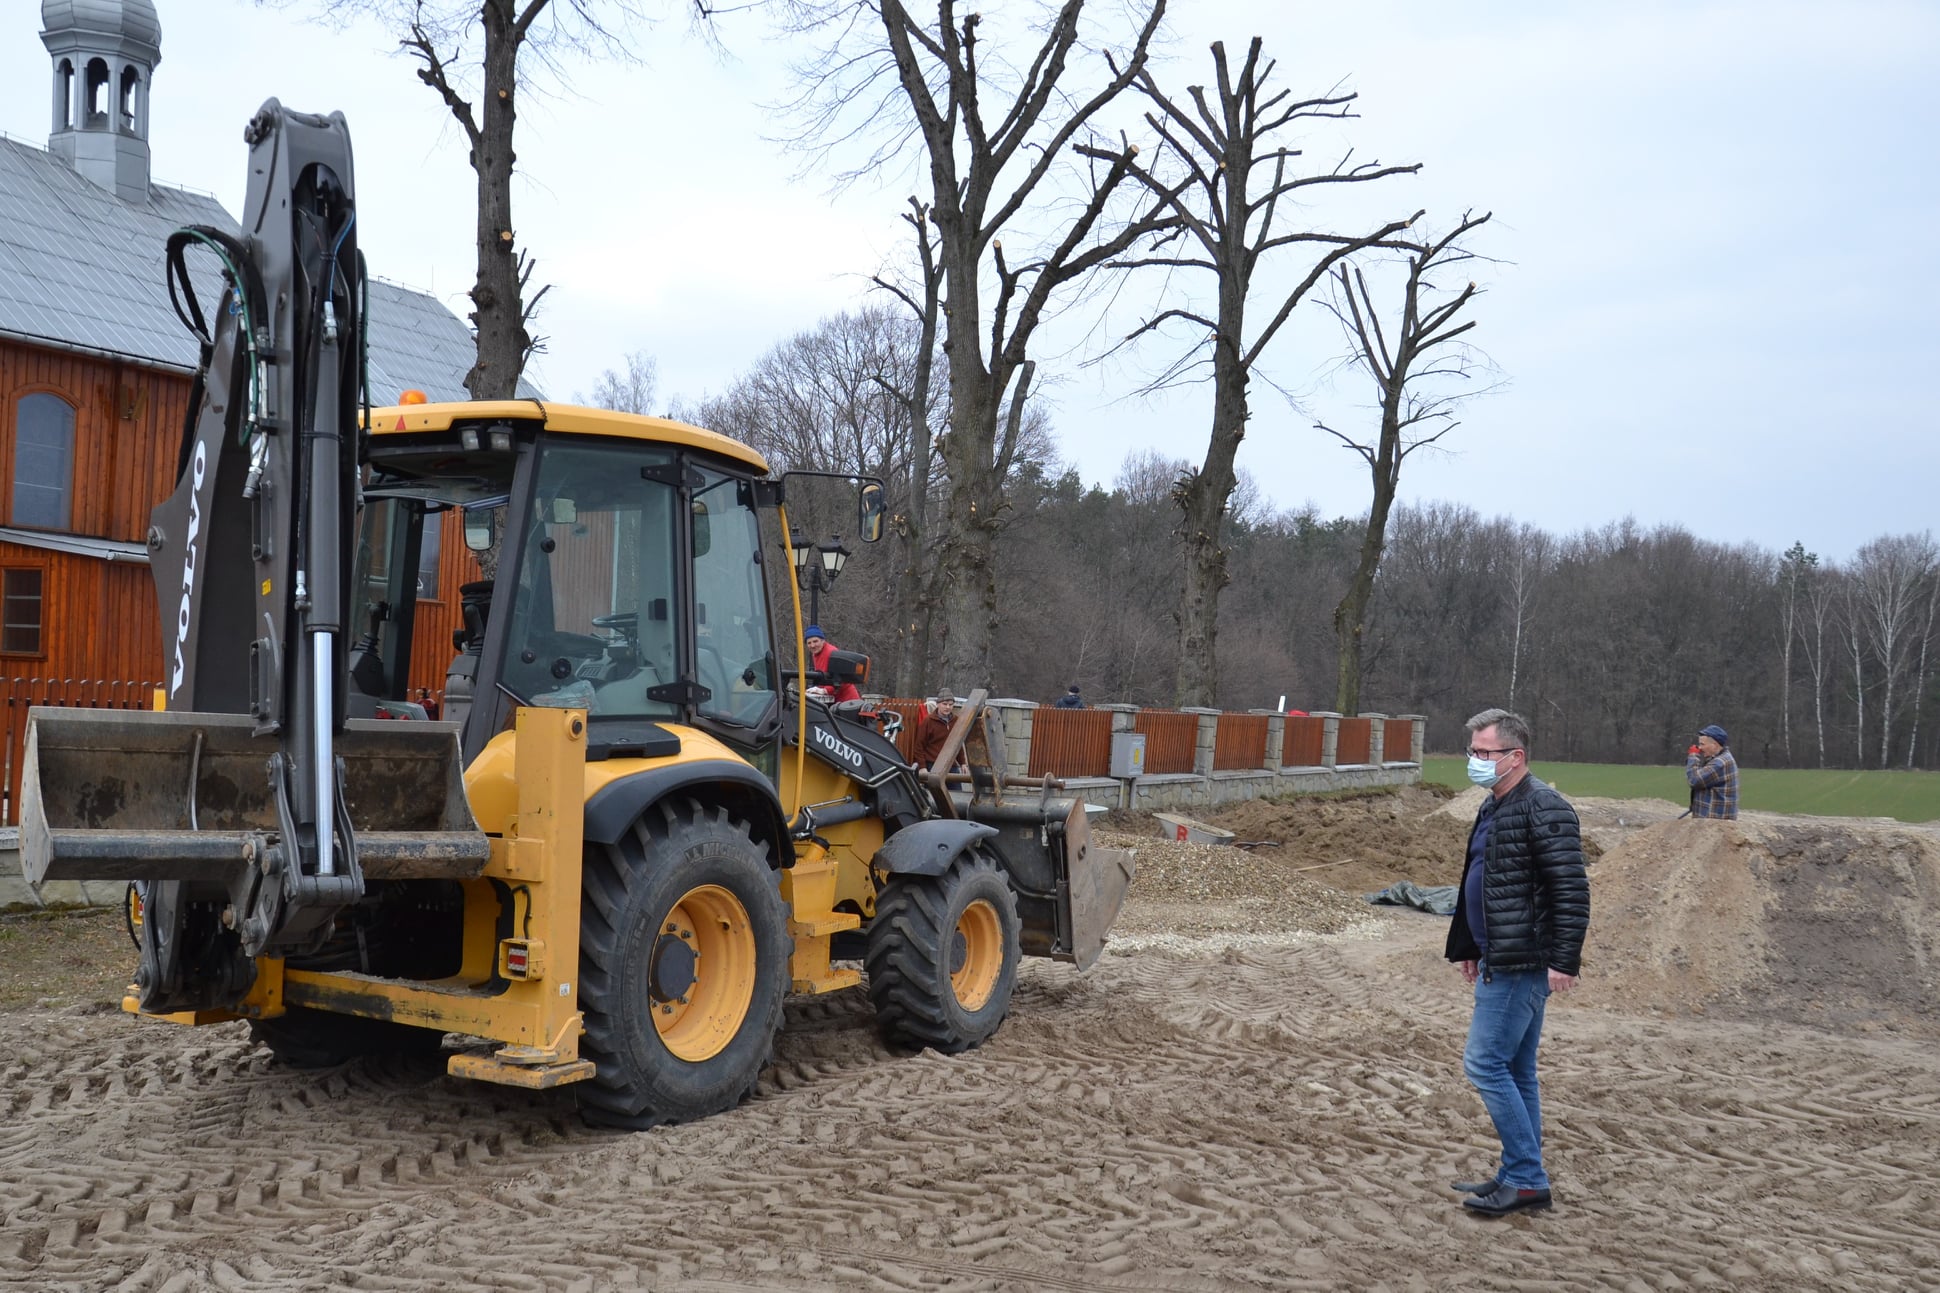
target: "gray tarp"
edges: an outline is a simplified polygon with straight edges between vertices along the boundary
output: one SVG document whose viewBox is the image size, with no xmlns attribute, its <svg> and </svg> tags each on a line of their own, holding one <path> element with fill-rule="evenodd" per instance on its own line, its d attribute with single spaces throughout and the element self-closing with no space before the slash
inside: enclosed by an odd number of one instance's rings
<svg viewBox="0 0 1940 1293">
<path fill-rule="evenodd" d="M 1368 902 L 1380 905 L 1411 906 L 1438 915 L 1449 915 L 1454 912 L 1457 898 L 1457 885 L 1423 886 L 1404 881 L 1396 883 L 1379 892 L 1367 895 Z"/>
</svg>

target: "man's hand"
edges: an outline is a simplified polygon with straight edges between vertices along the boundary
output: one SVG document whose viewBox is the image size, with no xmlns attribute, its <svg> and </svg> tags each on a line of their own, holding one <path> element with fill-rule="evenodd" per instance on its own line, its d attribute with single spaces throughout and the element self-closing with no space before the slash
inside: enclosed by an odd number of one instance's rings
<svg viewBox="0 0 1940 1293">
<path fill-rule="evenodd" d="M 1460 969 L 1466 983 L 1473 985 L 1478 977 L 1479 967 L 1479 962 L 1474 960 L 1465 960 L 1460 963 Z"/>
<path fill-rule="evenodd" d="M 1548 972 L 1548 984 L 1552 994 L 1563 993 L 1575 986 L 1579 976 L 1567 974 L 1551 968 Z"/>
</svg>

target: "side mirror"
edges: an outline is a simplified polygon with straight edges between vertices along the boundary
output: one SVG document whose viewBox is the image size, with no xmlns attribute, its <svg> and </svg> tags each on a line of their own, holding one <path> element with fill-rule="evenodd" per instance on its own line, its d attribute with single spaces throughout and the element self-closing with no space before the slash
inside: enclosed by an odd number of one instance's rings
<svg viewBox="0 0 1940 1293">
<path fill-rule="evenodd" d="M 881 538 L 887 509 L 885 491 L 881 484 L 872 481 L 864 484 L 859 492 L 858 499 L 857 530 L 865 542 L 876 542 Z"/>
<path fill-rule="evenodd" d="M 468 508 L 463 513 L 463 534 L 465 546 L 472 552 L 485 553 L 491 548 L 493 539 L 493 508 L 472 509 Z"/>
<path fill-rule="evenodd" d="M 835 683 L 851 683 L 859 688 L 867 685 L 872 658 L 863 653 L 838 650 L 830 651 L 826 672 L 830 680 Z"/>
</svg>

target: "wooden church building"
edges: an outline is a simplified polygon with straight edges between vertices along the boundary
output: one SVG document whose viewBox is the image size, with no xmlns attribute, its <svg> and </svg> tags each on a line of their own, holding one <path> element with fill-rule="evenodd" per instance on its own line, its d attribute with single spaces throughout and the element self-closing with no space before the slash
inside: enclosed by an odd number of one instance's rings
<svg viewBox="0 0 1940 1293">
<path fill-rule="evenodd" d="M 198 351 L 196 340 L 175 315 L 164 277 L 164 242 L 179 226 L 202 224 L 237 230 L 236 221 L 213 197 L 154 183 L 150 175 L 151 85 L 161 54 L 161 30 L 153 0 L 41 0 L 41 39 L 50 56 L 50 128 L 45 149 L 0 136 L 0 722 L 5 772 L 0 784 L 0 826 L 16 821 L 26 708 L 37 703 L 146 708 L 161 672 L 161 635 L 145 545 L 150 509 L 171 492 Z M 371 398 L 385 404 L 412 387 L 437 400 L 460 400 L 475 351 L 469 328 L 432 296 L 372 279 L 368 330 Z M 414 687 L 441 688 L 451 628 L 458 623 L 458 584 L 478 575 L 455 532 L 427 549 L 421 572 Z M 218 299 L 214 274 L 197 286 L 205 302 Z"/>
</svg>

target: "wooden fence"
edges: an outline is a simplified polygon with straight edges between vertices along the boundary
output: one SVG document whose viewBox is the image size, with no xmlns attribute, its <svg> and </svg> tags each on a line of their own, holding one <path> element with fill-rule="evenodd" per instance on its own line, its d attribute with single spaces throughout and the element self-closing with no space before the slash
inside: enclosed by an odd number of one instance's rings
<svg viewBox="0 0 1940 1293">
<path fill-rule="evenodd" d="M 1317 717 L 1289 715 L 1285 720 L 1281 762 L 1283 766 L 1296 767 L 1321 766 L 1324 756 L 1326 719 Z"/>
<path fill-rule="evenodd" d="M 1384 749 L 1383 758 L 1385 762 L 1408 762 L 1417 761 L 1417 753 L 1413 749 L 1414 724 L 1412 720 L 1389 718 L 1384 721 Z"/>
<path fill-rule="evenodd" d="M 1269 732 L 1267 715 L 1221 713 L 1217 719 L 1213 771 L 1257 770 L 1264 766 Z"/>
<path fill-rule="evenodd" d="M 1147 736 L 1143 770 L 1148 775 L 1194 773 L 1199 721 L 1197 714 L 1174 711 L 1142 710 L 1135 715 L 1135 730 Z"/>
<path fill-rule="evenodd" d="M 1111 712 L 1102 710 L 1041 707 L 1033 713 L 1028 775 L 1060 778 L 1109 776 L 1110 771 L 1111 735 Z"/>
<path fill-rule="evenodd" d="M 161 686 L 160 681 L 85 680 L 26 677 L 0 677 L 0 724 L 4 724 L 4 798 L 0 800 L 0 825 L 16 825 L 18 821 L 28 710 L 34 706 L 51 706 L 143 710 L 152 708 L 154 691 Z"/>
<path fill-rule="evenodd" d="M 1371 761 L 1372 718 L 1339 718 L 1336 751 L 1336 766 L 1365 765 Z"/>
</svg>

